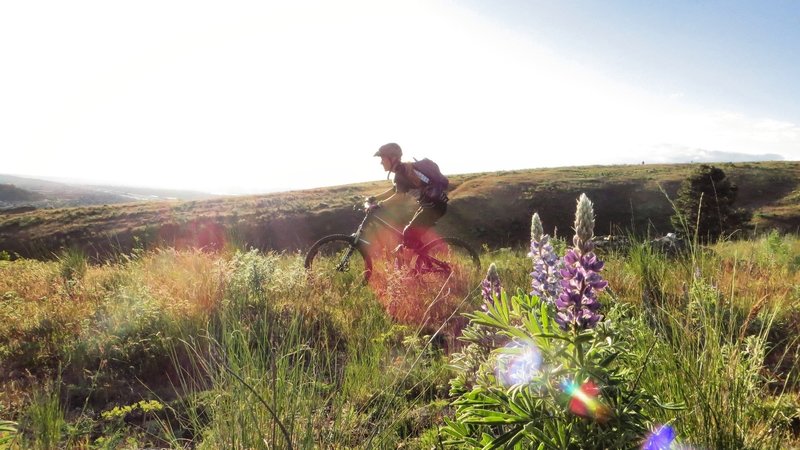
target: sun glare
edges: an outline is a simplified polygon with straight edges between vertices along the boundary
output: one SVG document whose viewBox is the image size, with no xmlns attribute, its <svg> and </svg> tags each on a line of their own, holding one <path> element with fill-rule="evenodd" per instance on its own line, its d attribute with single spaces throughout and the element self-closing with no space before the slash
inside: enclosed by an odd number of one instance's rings
<svg viewBox="0 0 800 450">
<path fill-rule="evenodd" d="M 27 47 L 2 50 L 10 65 L 22 70 L 2 73 L 0 119 L 7 125 L 0 146 L 16 150 L 4 156 L 4 171 L 128 184 L 234 193 L 247 193 L 334 185 L 379 179 L 383 174 L 370 157 L 376 147 L 390 141 L 401 143 L 409 157 L 432 157 L 450 174 L 549 166 L 639 162 L 643 153 L 658 162 L 756 150 L 800 159 L 800 127 L 791 122 L 701 107 L 685 96 L 624 84 L 614 74 L 593 68 L 575 56 L 559 53 L 545 42 L 462 5 L 433 1 L 349 1 L 332 3 L 318 0 L 305 2 L 268 2 L 246 6 L 185 3 L 159 4 L 159 14 L 148 14 L 149 9 L 107 3 L 73 8 L 54 3 L 51 14 L 41 16 L 18 5 L 10 12 L 20 19 L 0 28 L 0 39 L 13 38 Z"/>
</svg>

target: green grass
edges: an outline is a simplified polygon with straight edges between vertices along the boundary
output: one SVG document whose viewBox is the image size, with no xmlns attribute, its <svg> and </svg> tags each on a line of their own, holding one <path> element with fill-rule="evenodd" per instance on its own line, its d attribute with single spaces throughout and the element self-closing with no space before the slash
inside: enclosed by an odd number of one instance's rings
<svg viewBox="0 0 800 450">
<path fill-rule="evenodd" d="M 13 448 L 126 448 L 130 447 L 265 448 L 362 448 L 430 448 L 442 441 L 438 429 L 453 412 L 448 381 L 457 375 L 448 356 L 462 347 L 456 337 L 465 324 L 460 314 L 476 310 L 481 302 L 476 280 L 458 289 L 404 282 L 401 274 L 386 273 L 370 286 L 334 285 L 310 281 L 302 268 L 302 255 L 230 250 L 218 253 L 164 249 L 141 250 L 101 265 L 91 264 L 78 253 L 65 253 L 58 261 L 0 261 L 0 410 L 0 427 L 0 440 Z M 651 410 L 660 422 L 674 425 L 682 442 L 702 448 L 784 448 L 799 441 L 791 432 L 791 421 L 799 420 L 795 363 L 800 302 L 800 272 L 797 266 L 798 238 L 793 235 L 770 234 L 747 241 L 723 242 L 707 250 L 671 259 L 640 245 L 628 252 L 608 254 L 604 273 L 612 288 L 602 301 L 621 306 L 613 316 L 635 343 L 626 362 L 643 371 L 639 383 L 665 401 L 685 404 L 683 411 Z M 481 255 L 484 267 L 495 261 L 507 292 L 530 291 L 530 262 L 524 249 L 489 249 Z"/>
<path fill-rule="evenodd" d="M 648 349 L 641 383 L 653 392 L 658 392 L 663 400 L 685 404 L 685 410 L 677 414 L 655 410 L 664 423 L 672 423 L 685 441 L 702 448 L 786 448 L 787 441 L 792 439 L 789 423 L 796 416 L 795 389 L 796 370 L 792 356 L 798 349 L 794 336 L 776 332 L 776 322 L 791 317 L 792 304 L 782 298 L 756 297 L 733 281 L 725 282 L 734 275 L 719 269 L 725 257 L 709 252 L 698 252 L 678 262 L 639 248 L 633 250 L 627 266 L 639 275 L 644 314 L 636 332 L 640 350 Z M 780 292 L 784 283 L 793 283 L 791 278 L 776 281 L 770 286 Z M 779 270 L 772 258 L 756 263 Z M 764 246 L 770 239 L 769 235 L 758 244 Z M 725 243 L 718 246 L 723 249 L 734 244 Z M 793 364 L 783 366 L 790 358 Z"/>
</svg>

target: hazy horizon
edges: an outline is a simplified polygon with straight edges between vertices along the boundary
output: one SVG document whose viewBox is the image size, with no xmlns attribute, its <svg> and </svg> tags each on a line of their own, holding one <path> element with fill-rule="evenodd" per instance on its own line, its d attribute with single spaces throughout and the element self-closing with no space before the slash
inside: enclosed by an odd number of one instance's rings
<svg viewBox="0 0 800 450">
<path fill-rule="evenodd" d="M 195 189 L 187 189 L 168 187 L 156 185 L 143 185 L 120 183 L 116 183 L 112 181 L 101 181 L 89 178 L 83 179 L 67 177 L 55 177 L 20 174 L 6 174 L 0 173 L 0 177 L 7 176 L 81 186 L 101 187 L 105 186 L 122 188 L 162 190 L 167 191 L 183 191 L 224 196 L 231 196 L 276 193 L 300 190 L 326 188 L 365 182 L 378 182 L 386 180 L 386 176 L 380 178 L 325 185 L 313 185 L 297 188 L 289 188 L 283 189 L 279 188 L 264 190 L 255 189 L 248 191 L 207 191 Z M 780 155 L 749 155 L 743 154 L 735 155 L 727 154 L 731 159 L 716 159 L 712 156 L 695 160 L 683 161 L 664 161 L 647 163 L 646 161 L 622 163 L 596 164 L 602 166 L 632 165 L 651 164 L 711 164 L 778 161 L 789 162 L 794 161 L 779 158 Z M 545 167 L 522 167 L 497 170 L 502 171 L 548 169 L 581 166 L 549 166 Z M 464 172 L 462 173 L 450 173 L 447 175 L 462 175 L 481 172 Z M 775 157 L 763 159 L 753 159 L 754 156 Z M 481 171 L 485 172 L 495 172 L 493 171 Z"/>
</svg>

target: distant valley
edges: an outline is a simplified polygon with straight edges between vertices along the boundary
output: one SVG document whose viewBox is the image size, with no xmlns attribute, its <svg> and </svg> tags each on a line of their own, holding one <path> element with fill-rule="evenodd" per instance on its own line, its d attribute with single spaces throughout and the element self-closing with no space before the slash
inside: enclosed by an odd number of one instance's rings
<svg viewBox="0 0 800 450">
<path fill-rule="evenodd" d="M 76 184 L 0 174 L 0 215 L 5 210 L 17 211 L 44 208 L 57 208 L 115 204 L 156 200 L 181 200 L 185 201 L 211 199 L 218 196 L 212 194 L 183 190 L 170 190 L 120 186 Z"/>
</svg>

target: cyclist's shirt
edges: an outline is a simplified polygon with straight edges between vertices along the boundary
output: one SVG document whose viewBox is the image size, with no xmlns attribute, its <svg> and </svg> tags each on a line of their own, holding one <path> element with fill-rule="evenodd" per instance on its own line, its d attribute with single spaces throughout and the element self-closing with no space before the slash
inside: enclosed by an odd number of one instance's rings
<svg viewBox="0 0 800 450">
<path fill-rule="evenodd" d="M 396 167 L 394 177 L 394 184 L 396 192 L 405 193 L 417 198 L 418 203 L 422 206 L 439 206 L 437 202 L 433 202 L 424 195 L 424 190 L 425 184 L 417 175 L 414 170 L 411 162 L 406 163 L 401 163 Z"/>
<path fill-rule="evenodd" d="M 395 168 L 394 179 L 395 190 L 401 193 L 405 193 L 419 198 L 423 184 L 413 171 L 410 163 L 401 163 Z"/>
</svg>

